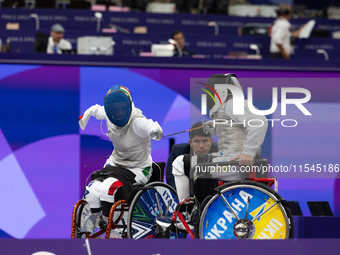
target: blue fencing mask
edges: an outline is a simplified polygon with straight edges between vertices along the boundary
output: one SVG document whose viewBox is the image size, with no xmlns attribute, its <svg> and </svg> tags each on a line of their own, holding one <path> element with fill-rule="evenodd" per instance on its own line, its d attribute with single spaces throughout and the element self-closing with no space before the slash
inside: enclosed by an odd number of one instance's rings
<svg viewBox="0 0 340 255">
<path fill-rule="evenodd" d="M 108 91 L 104 100 L 104 107 L 106 114 L 108 118 L 115 126 L 120 127 L 124 127 L 128 123 L 132 110 L 132 105 L 131 95 L 129 91 L 126 87 L 119 85 L 115 85 Z"/>
</svg>

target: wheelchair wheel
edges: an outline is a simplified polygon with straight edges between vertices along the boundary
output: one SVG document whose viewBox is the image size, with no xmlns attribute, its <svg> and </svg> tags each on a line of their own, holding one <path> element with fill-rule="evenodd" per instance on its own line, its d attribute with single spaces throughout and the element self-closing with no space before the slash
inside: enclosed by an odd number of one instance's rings
<svg viewBox="0 0 340 255">
<path fill-rule="evenodd" d="M 215 194 L 206 198 L 202 203 L 200 216 L 195 233 L 197 238 L 204 239 L 284 239 L 293 238 L 294 233 L 293 221 L 292 216 L 287 204 L 279 194 L 264 184 L 252 181 L 238 181 L 225 184 L 217 188 Z"/>
<path fill-rule="evenodd" d="M 81 203 L 78 207 L 76 215 L 76 223 L 75 234 L 75 238 L 82 238 L 82 236 L 85 232 L 84 227 L 84 219 L 88 217 L 91 213 L 91 211 L 89 205 L 85 202 L 86 203 Z"/>
<path fill-rule="evenodd" d="M 98 226 L 93 227 L 90 232 L 86 233 L 87 229 L 86 225 L 86 221 L 93 221 L 89 219 L 92 215 L 90 207 L 86 201 L 82 200 L 81 200 L 79 205 L 76 212 L 75 229 L 75 233 L 74 238 L 104 238 L 105 236 L 105 228 L 101 228 Z M 99 219 L 100 215 L 98 215 L 96 219 Z"/>
<path fill-rule="evenodd" d="M 178 203 L 178 199 L 176 191 L 170 186 L 161 182 L 153 182 L 143 187 L 142 190 L 138 191 L 131 203 L 128 216 L 127 231 L 128 238 L 137 239 L 166 238 L 174 238 L 175 233 L 165 233 L 155 224 L 156 218 L 162 214 L 164 216 L 169 216 L 173 214 Z M 178 238 L 185 238 L 187 235 L 179 234 Z"/>
</svg>

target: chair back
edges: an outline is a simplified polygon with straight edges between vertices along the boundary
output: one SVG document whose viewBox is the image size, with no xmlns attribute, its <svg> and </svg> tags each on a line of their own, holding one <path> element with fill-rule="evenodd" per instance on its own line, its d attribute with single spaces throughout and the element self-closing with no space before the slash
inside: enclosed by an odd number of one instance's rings
<svg viewBox="0 0 340 255">
<path fill-rule="evenodd" d="M 164 180 L 164 176 L 165 162 L 153 162 L 152 164 L 152 168 L 153 170 L 152 175 L 148 183 L 159 181 L 163 182 Z"/>
</svg>

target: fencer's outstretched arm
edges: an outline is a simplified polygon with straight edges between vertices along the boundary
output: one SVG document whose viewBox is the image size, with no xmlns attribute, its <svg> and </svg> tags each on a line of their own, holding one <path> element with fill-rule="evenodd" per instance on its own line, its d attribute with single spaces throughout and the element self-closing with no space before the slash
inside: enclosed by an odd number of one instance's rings
<svg viewBox="0 0 340 255">
<path fill-rule="evenodd" d="M 142 138 L 149 137 L 154 140 L 159 140 L 161 139 L 163 135 L 163 131 L 157 121 L 154 122 L 153 120 L 144 118 L 136 118 L 134 122 L 133 123 L 133 129 L 136 134 L 140 137 Z"/>
<path fill-rule="evenodd" d="M 256 154 L 256 150 L 261 146 L 264 140 L 267 131 L 268 125 L 266 117 L 261 115 L 255 115 L 250 112 L 247 106 L 247 102 L 245 101 L 244 115 L 233 115 L 233 100 L 229 100 L 225 107 L 224 112 L 228 116 L 234 121 L 238 123 L 243 123 L 247 129 L 248 133 L 246 137 L 246 141 L 243 143 L 244 149 L 240 156 L 233 159 L 232 160 L 240 159 L 240 164 L 247 165 L 252 165 L 253 158 Z"/>
<path fill-rule="evenodd" d="M 97 117 L 96 118 L 97 120 L 101 120 L 106 119 L 106 115 L 105 111 L 104 106 L 99 106 L 101 105 L 96 104 L 87 109 L 79 118 L 78 120 L 79 122 L 79 126 L 80 126 L 82 130 L 84 130 L 91 116 Z"/>
<path fill-rule="evenodd" d="M 150 119 L 146 119 L 145 117 L 141 118 L 136 118 L 134 122 L 133 123 L 133 129 L 134 131 L 138 136 L 143 138 L 148 136 L 149 137 L 155 140 L 159 140 L 161 139 L 163 135 L 163 131 L 157 121 L 155 122 Z M 83 131 L 84 130 L 91 116 L 94 116 L 97 120 L 101 120 L 106 119 L 106 113 L 104 107 L 97 104 L 96 104 L 87 109 L 79 118 L 79 124 Z"/>
</svg>

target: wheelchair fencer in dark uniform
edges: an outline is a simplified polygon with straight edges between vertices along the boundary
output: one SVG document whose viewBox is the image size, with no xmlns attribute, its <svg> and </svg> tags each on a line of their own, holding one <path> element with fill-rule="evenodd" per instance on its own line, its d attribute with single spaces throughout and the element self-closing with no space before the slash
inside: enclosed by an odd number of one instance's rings
<svg viewBox="0 0 340 255">
<path fill-rule="evenodd" d="M 212 163 L 209 159 L 207 155 L 198 155 L 197 164 L 190 168 L 190 197 L 182 200 L 177 206 L 169 228 L 170 233 L 188 233 L 192 238 L 205 239 L 284 239 L 293 238 L 294 234 L 293 218 L 287 203 L 277 192 L 277 180 L 273 178 L 256 177 L 256 173 L 247 168 L 250 173 L 245 170 L 241 176 L 241 180 L 224 182 L 224 184 L 213 178 L 211 172 L 221 172 L 220 177 L 226 176 L 226 173 L 240 172 L 239 161 L 216 162 Z M 267 160 L 261 159 L 254 160 L 253 169 L 259 169 L 267 167 Z M 182 212 L 189 214 L 195 229 L 191 230 Z M 179 230 L 176 226 L 178 219 L 184 227 L 185 231 Z M 275 190 L 269 186 L 275 185 Z M 214 177 L 219 176 L 215 174 Z"/>
<path fill-rule="evenodd" d="M 104 221 L 102 215 L 98 215 L 93 231 L 87 231 L 84 225 L 86 217 L 90 216 L 91 212 L 90 208 L 85 199 L 78 200 L 73 209 L 72 222 L 72 229 L 71 238 L 103 238 L 107 239 L 112 238 L 119 239 L 124 238 L 139 239 L 143 239 L 171 237 L 172 233 L 167 232 L 167 237 L 164 234 L 155 223 L 155 219 L 160 216 L 173 215 L 178 202 L 177 193 L 172 187 L 163 182 L 165 163 L 163 162 L 157 163 L 153 162 L 152 166 L 153 172 L 151 177 L 146 185 L 124 183 L 129 187 L 129 191 L 124 199 L 119 200 L 112 205 L 108 220 L 108 223 Z M 187 234 L 181 234 L 183 238 Z"/>
</svg>

